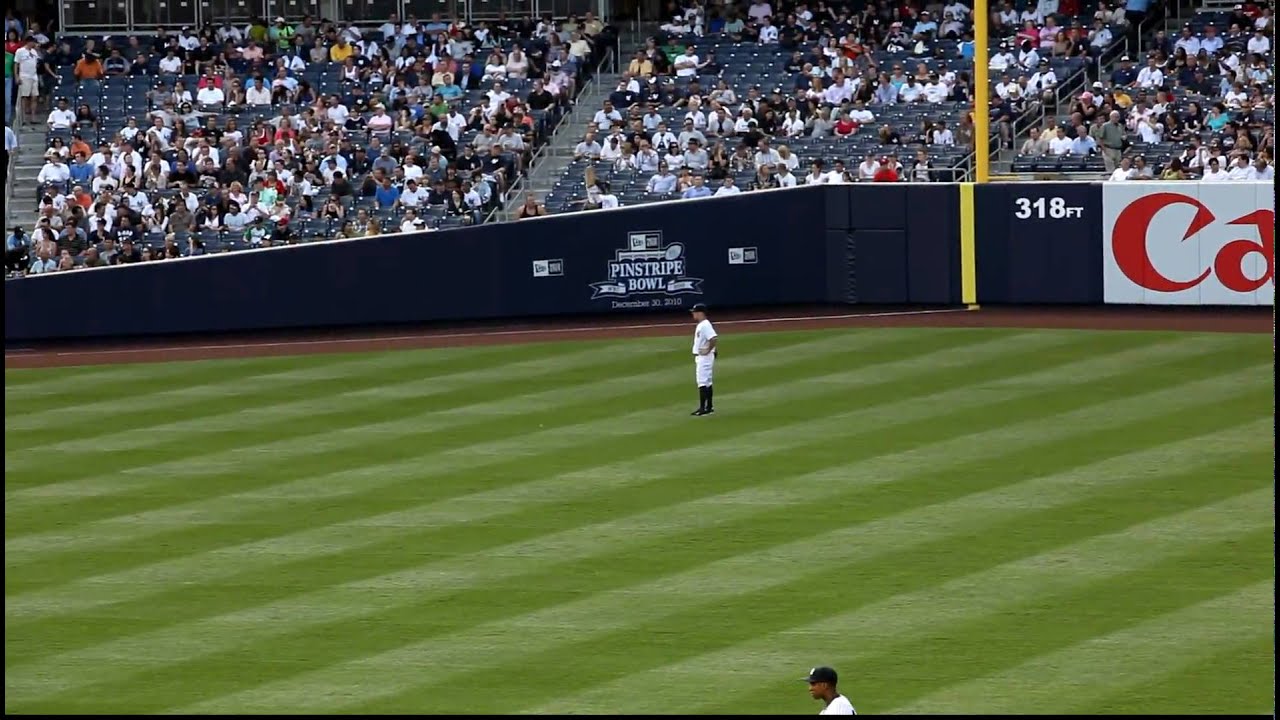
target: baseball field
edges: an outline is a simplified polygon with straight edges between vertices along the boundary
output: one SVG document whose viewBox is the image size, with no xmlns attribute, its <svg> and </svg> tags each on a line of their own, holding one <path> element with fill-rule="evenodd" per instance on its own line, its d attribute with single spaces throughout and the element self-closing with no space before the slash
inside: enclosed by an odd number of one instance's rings
<svg viewBox="0 0 1280 720">
<path fill-rule="evenodd" d="M 812 665 L 834 665 L 860 713 L 1272 713 L 1274 668 L 1273 345 L 1268 334 L 913 327 L 756 332 L 753 326 L 721 327 L 715 416 L 689 418 L 697 400 L 685 330 L 643 337 L 262 357 L 11 370 L 5 372 L 5 712 L 418 713 L 817 713 L 801 679 Z"/>
</svg>

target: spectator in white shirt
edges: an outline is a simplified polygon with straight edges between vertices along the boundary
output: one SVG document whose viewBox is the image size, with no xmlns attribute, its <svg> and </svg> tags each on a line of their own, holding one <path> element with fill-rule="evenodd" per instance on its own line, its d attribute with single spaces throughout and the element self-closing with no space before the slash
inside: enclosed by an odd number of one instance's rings
<svg viewBox="0 0 1280 720">
<path fill-rule="evenodd" d="M 606 132 L 612 128 L 615 122 L 620 123 L 624 120 L 621 113 L 615 109 L 611 101 L 605 100 L 603 104 L 602 109 L 597 111 L 594 116 L 593 121 L 599 131 Z"/>
<path fill-rule="evenodd" d="M 1054 135 L 1049 142 L 1049 152 L 1053 155 L 1066 155 L 1071 151 L 1073 140 L 1067 137 L 1063 127 L 1057 127 Z"/>
<path fill-rule="evenodd" d="M 815 161 L 811 166 L 811 172 L 804 177 L 804 185 L 825 185 L 828 181 L 828 175 L 823 169 L 823 164 L 819 161 Z"/>
<path fill-rule="evenodd" d="M 71 129 L 76 120 L 74 111 L 71 111 L 68 106 L 68 101 L 64 98 L 58 99 L 58 106 L 49 113 L 47 120 L 48 127 L 52 130 L 67 130 Z"/>
<path fill-rule="evenodd" d="M 173 50 L 169 50 L 165 57 L 161 58 L 158 65 L 160 74 L 178 74 L 181 72 L 183 63 L 181 58 L 177 57 Z"/>
<path fill-rule="evenodd" d="M 1101 50 L 1109 47 L 1113 40 L 1112 34 L 1109 28 L 1100 20 L 1095 20 L 1094 25 L 1089 34 L 1090 47 L 1096 50 Z"/>
<path fill-rule="evenodd" d="M 923 87 L 923 95 L 925 102 L 932 103 L 940 103 L 945 101 L 950 93 L 949 88 L 938 79 L 937 73 L 931 73 L 928 81 Z"/>
<path fill-rule="evenodd" d="M 246 104 L 252 106 L 266 106 L 271 105 L 272 101 L 271 92 L 264 84 L 261 78 L 256 78 L 251 81 L 250 86 L 246 92 L 245 99 Z"/>
<path fill-rule="evenodd" d="M 38 184 L 53 183 L 66 184 L 70 179 L 70 172 L 69 168 L 61 158 L 54 153 L 46 156 L 46 163 L 39 172 L 36 179 Z"/>
<path fill-rule="evenodd" d="M 1221 168 L 1218 157 L 1212 157 L 1208 160 L 1208 164 L 1203 173 L 1202 177 L 1202 181 L 1207 182 L 1226 182 L 1230 180 L 1230 175 L 1228 171 Z"/>
<path fill-rule="evenodd" d="M 725 176 L 722 186 L 715 191 L 714 196 L 719 197 L 741 194 L 741 190 L 735 183 L 733 176 Z"/>
<path fill-rule="evenodd" d="M 1244 155 L 1238 155 L 1232 165 L 1228 172 L 1228 176 L 1231 181 L 1245 181 L 1253 179 L 1253 168 L 1250 163 L 1248 157 Z"/>
<path fill-rule="evenodd" d="M 1201 48 L 1200 40 L 1193 33 L 1190 25 L 1184 25 L 1181 31 L 1181 35 L 1174 45 L 1175 49 L 1181 48 L 1185 50 L 1187 56 L 1192 57 L 1196 56 Z"/>
<path fill-rule="evenodd" d="M 858 180 L 863 181 L 871 181 L 880 168 L 880 164 L 873 154 L 869 153 L 864 160 L 858 166 L 856 172 Z"/>
<path fill-rule="evenodd" d="M 339 98 L 335 95 L 330 98 L 329 102 L 329 106 L 326 110 L 326 115 L 328 119 L 340 127 L 345 126 L 350 116 L 350 113 L 346 106 L 340 102 Z"/>
<path fill-rule="evenodd" d="M 406 181 L 405 188 L 400 195 L 397 202 L 400 207 L 412 209 L 421 207 L 426 204 L 428 196 L 428 192 L 419 186 L 417 179 L 410 178 Z"/>
<path fill-rule="evenodd" d="M 225 101 L 225 95 L 221 89 L 210 83 L 198 91 L 196 98 L 198 104 L 204 106 L 222 106 Z"/>
<path fill-rule="evenodd" d="M 1250 54 L 1265 55 L 1269 53 L 1271 49 L 1271 43 L 1263 28 L 1257 28 L 1253 37 L 1250 38 L 1247 44 L 1247 50 Z"/>
<path fill-rule="evenodd" d="M 1016 56 L 1011 52 L 1007 44 L 1001 43 L 997 51 L 990 57 L 988 65 L 990 70 L 1002 71 L 1016 64 L 1017 60 Z"/>
<path fill-rule="evenodd" d="M 770 18 L 766 18 L 761 21 L 761 26 L 759 29 L 759 37 L 758 39 L 760 44 L 776 44 L 779 39 L 779 35 L 778 28 L 773 25 Z"/>
<path fill-rule="evenodd" d="M 919 101 L 923 96 L 923 86 L 917 83 L 914 75 L 909 75 L 904 83 L 899 89 L 898 97 L 900 102 L 907 103 L 914 103 Z"/>
<path fill-rule="evenodd" d="M 865 104 L 861 99 L 854 102 L 853 107 L 848 114 L 849 118 L 860 125 L 867 125 L 875 122 L 875 116 L 873 112 L 866 108 Z"/>
<path fill-rule="evenodd" d="M 779 166 L 775 177 L 779 183 L 779 187 L 787 188 L 792 187 L 796 187 L 798 180 L 789 167 L 784 163 Z"/>
<path fill-rule="evenodd" d="M 577 145 L 574 150 L 574 155 L 575 159 L 580 159 L 584 158 L 593 159 L 599 159 L 601 155 L 602 149 L 601 145 L 595 138 L 594 132 L 589 131 L 584 135 L 584 140 Z"/>
<path fill-rule="evenodd" d="M 697 75 L 700 64 L 700 60 L 695 51 L 694 46 L 690 45 L 685 48 L 684 53 L 676 57 L 672 64 L 675 69 L 675 73 L 677 77 L 693 77 Z"/>
<path fill-rule="evenodd" d="M 954 146 L 955 142 L 954 135 L 947 125 L 945 121 L 939 121 L 934 126 L 931 136 L 930 144 L 937 146 Z"/>
<path fill-rule="evenodd" d="M 1162 87 L 1164 83 L 1164 75 L 1157 63 L 1157 59 L 1153 56 L 1148 59 L 1148 65 L 1139 71 L 1137 79 L 1137 86 L 1142 89 L 1156 89 Z"/>
<path fill-rule="evenodd" d="M 1251 168 L 1250 180 L 1259 181 L 1270 181 L 1274 180 L 1274 168 L 1262 157 L 1258 157 L 1254 162 Z"/>
<path fill-rule="evenodd" d="M 1112 173 L 1108 180 L 1113 182 L 1130 181 L 1136 179 L 1138 173 L 1133 169 L 1131 158 L 1126 156 L 1122 158 L 1120 163 Z"/>
</svg>

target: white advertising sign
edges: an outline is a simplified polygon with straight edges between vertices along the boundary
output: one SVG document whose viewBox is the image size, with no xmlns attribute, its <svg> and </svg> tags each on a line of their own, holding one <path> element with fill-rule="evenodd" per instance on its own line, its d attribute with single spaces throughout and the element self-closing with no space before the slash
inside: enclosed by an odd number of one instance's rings
<svg viewBox="0 0 1280 720">
<path fill-rule="evenodd" d="M 1106 303 L 1188 305 L 1273 305 L 1275 292 L 1274 279 L 1274 185 L 1258 182 L 1201 183 L 1197 182 L 1110 182 L 1103 185 L 1104 296 Z"/>
</svg>

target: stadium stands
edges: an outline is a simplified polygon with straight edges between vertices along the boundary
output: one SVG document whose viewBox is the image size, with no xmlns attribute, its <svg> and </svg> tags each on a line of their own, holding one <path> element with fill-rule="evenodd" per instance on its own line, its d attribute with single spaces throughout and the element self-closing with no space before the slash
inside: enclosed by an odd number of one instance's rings
<svg viewBox="0 0 1280 720">
<path fill-rule="evenodd" d="M 1274 176 L 1274 33 L 1273 8 L 1249 3 L 1230 11 L 1200 11 L 1191 16 L 1173 37 L 1160 28 L 1143 37 L 1141 56 L 1122 56 L 1114 68 L 1075 96 L 1022 143 L 1012 169 L 1016 172 L 1056 171 L 1102 173 L 1112 181 L 1144 179 L 1269 180 Z M 1060 142 L 1053 148 L 1049 139 L 1061 129 L 1069 141 L 1080 128 L 1094 141 L 1075 144 Z"/>
<path fill-rule="evenodd" d="M 805 6 L 771 21 L 763 31 L 690 5 L 632 60 L 612 99 L 614 121 L 601 121 L 593 140 L 584 139 L 580 155 L 546 199 L 547 210 L 554 212 L 648 202 L 688 195 L 729 194 L 754 188 L 814 182 L 851 182 L 877 180 L 946 181 L 963 179 L 971 166 L 972 22 L 968 5 L 931 3 L 919 12 L 873 7 L 856 16 L 816 15 Z M 1086 85 L 1087 72 L 1105 46 L 1078 52 L 1008 55 L 1009 41 L 998 36 L 992 41 L 993 67 L 1025 65 L 1024 93 L 1001 94 L 991 117 L 1000 142 L 1009 143 L 1020 127 L 1056 102 L 1061 91 Z M 673 190 L 665 177 L 655 178 L 654 152 L 676 177 Z M 768 4 L 755 2 L 746 11 L 754 19 L 768 16 Z M 674 154 L 661 142 L 650 152 L 655 136 L 677 140 Z M 879 173 L 887 158 L 893 158 L 893 172 Z M 992 72 L 992 93 L 1002 78 L 999 70 Z M 1078 18 L 1051 15 L 1065 26 Z M 697 141 L 697 150 L 689 154 L 689 138 Z M 778 160 L 788 165 L 788 172 L 778 173 Z M 699 150 L 710 155 L 704 167 Z M 611 148 L 609 134 L 619 138 Z"/>
<path fill-rule="evenodd" d="M 50 74 L 44 94 L 52 108 L 28 114 L 27 122 L 48 127 L 46 163 L 37 180 L 38 218 L 26 237 L 10 237 L 7 269 L 21 272 L 20 248 L 30 255 L 32 271 L 211 253 L 314 239 L 455 227 L 485 221 L 523 170 L 535 147 L 545 141 L 599 55 L 594 41 L 603 28 L 594 20 L 556 25 L 527 21 L 470 27 L 435 17 L 424 23 L 397 23 L 362 31 L 349 25 L 262 23 L 170 35 L 48 38 L 33 27 L 25 39 L 11 35 L 6 50 L 18 64 L 35 48 Z"/>
</svg>

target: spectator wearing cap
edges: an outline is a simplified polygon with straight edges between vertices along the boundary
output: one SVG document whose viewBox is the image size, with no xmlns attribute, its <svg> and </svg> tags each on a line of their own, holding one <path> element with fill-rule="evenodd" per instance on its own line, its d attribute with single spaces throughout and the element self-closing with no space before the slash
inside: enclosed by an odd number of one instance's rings
<svg viewBox="0 0 1280 720">
<path fill-rule="evenodd" d="M 1256 55 L 1266 55 L 1270 53 L 1271 49 L 1271 42 L 1266 33 L 1266 27 L 1256 27 L 1253 35 L 1248 41 L 1246 47 L 1248 53 Z"/>
<path fill-rule="evenodd" d="M 988 63 L 989 70 L 998 71 L 1003 71 L 1017 64 L 1017 58 L 1011 51 L 1008 43 L 1001 43 L 996 50 L 991 56 Z"/>
<path fill-rule="evenodd" d="M 1043 102 L 1051 102 L 1058 84 L 1056 74 L 1047 60 L 1041 60 L 1038 69 L 1028 80 L 1027 87 L 1032 97 L 1038 95 Z"/>
<path fill-rule="evenodd" d="M 883 157 L 873 179 L 873 182 L 898 182 L 902 179 L 899 165 L 895 156 L 889 155 Z"/>
<path fill-rule="evenodd" d="M 1118 67 L 1112 71 L 1111 78 L 1112 85 L 1116 87 L 1130 87 L 1136 84 L 1138 76 L 1138 71 L 1133 66 L 1132 60 L 1127 54 L 1120 58 Z"/>
</svg>

